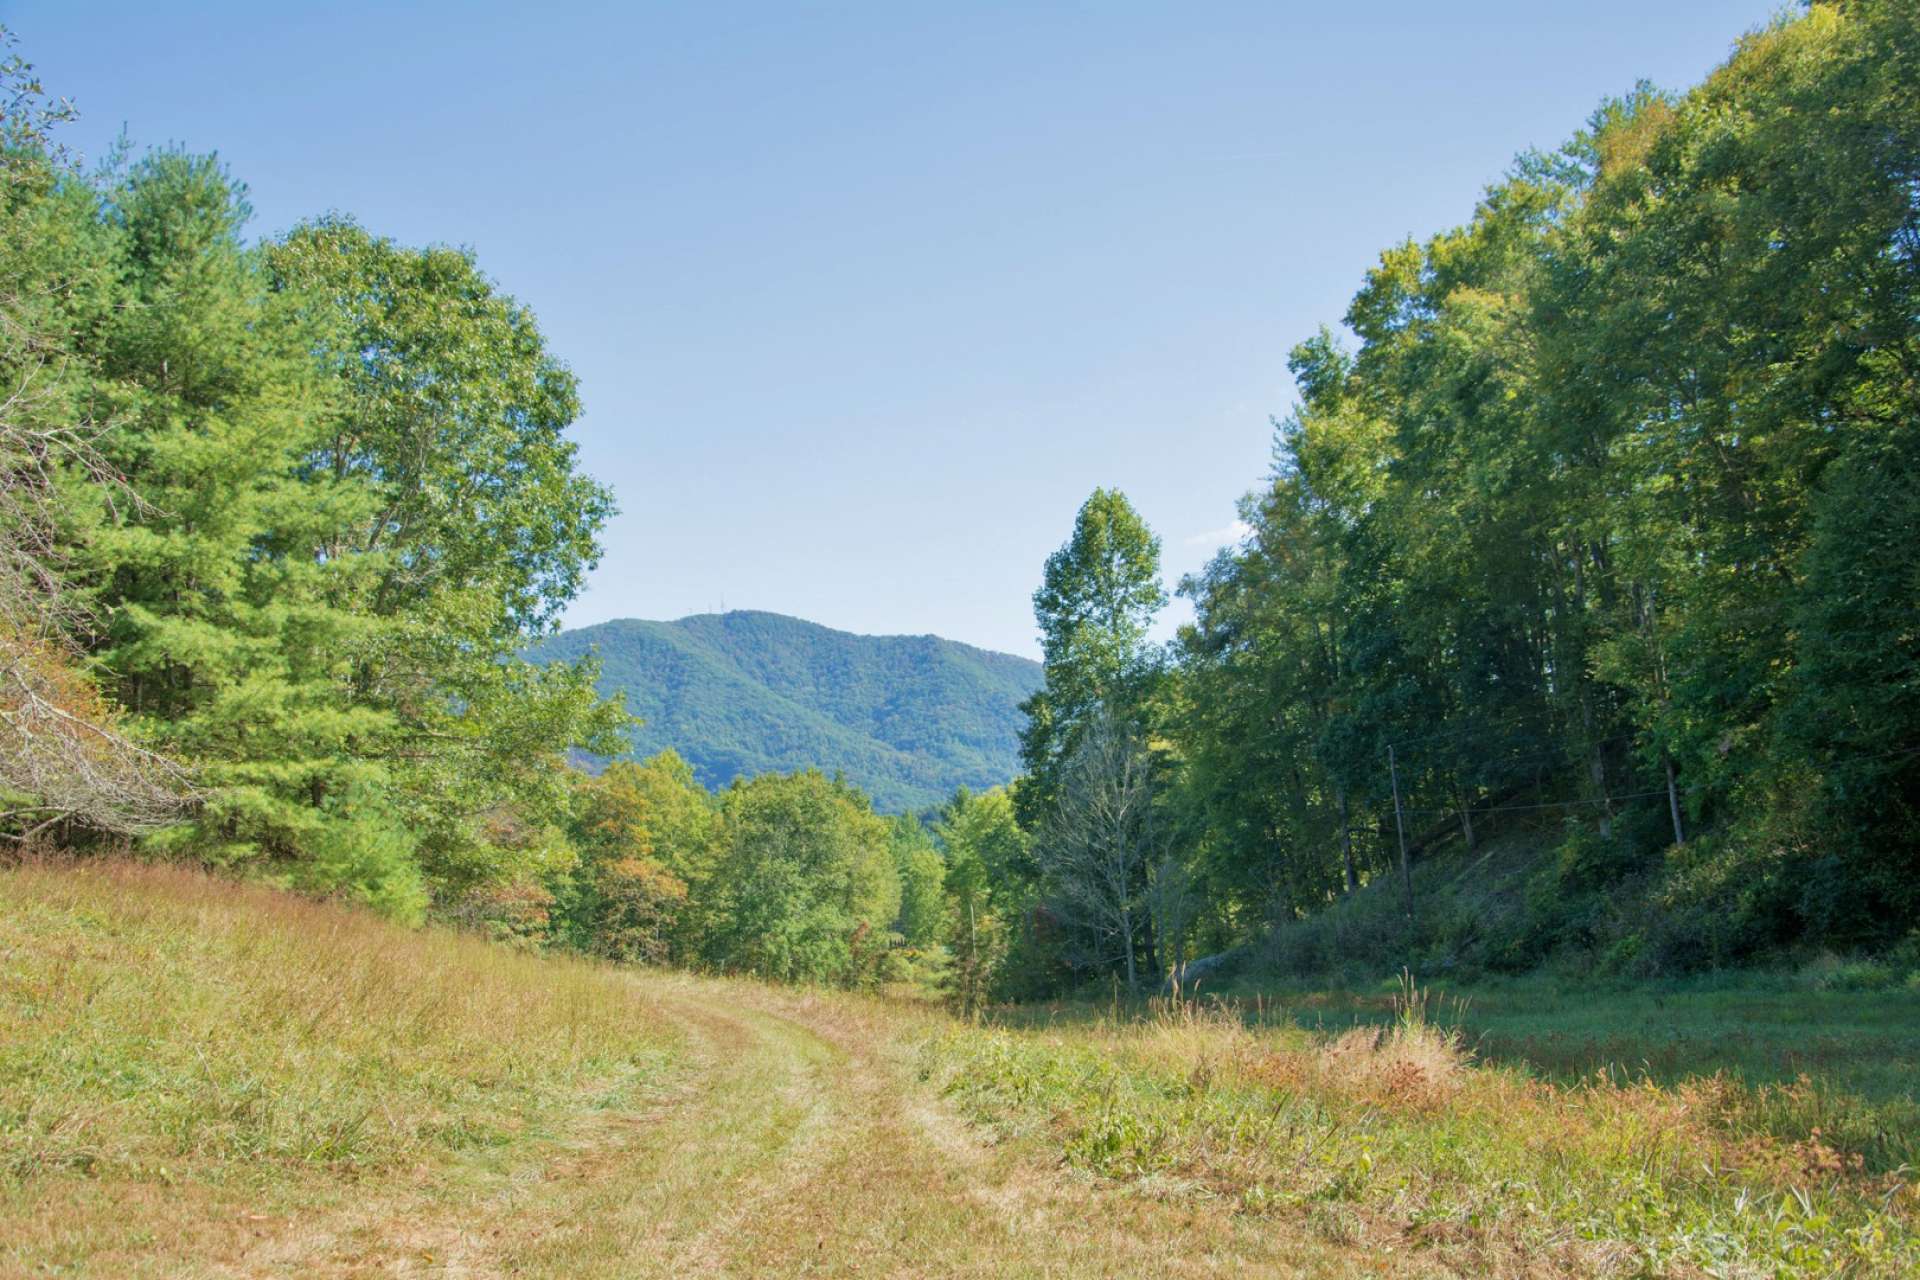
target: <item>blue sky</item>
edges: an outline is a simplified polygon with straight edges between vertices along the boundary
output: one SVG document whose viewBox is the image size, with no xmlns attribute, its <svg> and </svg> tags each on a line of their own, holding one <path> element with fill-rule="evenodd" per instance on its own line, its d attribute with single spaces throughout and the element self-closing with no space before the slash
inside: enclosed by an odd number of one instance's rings
<svg viewBox="0 0 1920 1280">
<path fill-rule="evenodd" d="M 585 467 L 619 493 L 604 559 L 569 623 L 760 607 L 862 632 L 933 633 L 1007 651 L 1036 654 L 1029 599 L 1041 566 L 1094 486 L 1122 487 L 1163 538 L 1169 585 L 1231 537 L 1235 499 L 1268 471 L 1271 427 L 1292 401 L 1286 349 L 1342 313 L 1363 272 L 1388 244 L 1457 224 L 1517 151 L 1559 143 L 1607 96 L 1646 78 L 1671 89 L 1693 84 L 1778 5 L 1748 0 L 1077 4 L 486 4 L 90 3 L 86 0 L 0 0 L 0 13 L 49 87 L 82 108 L 68 141 L 97 156 L 124 124 L 134 142 L 217 150 L 251 187 L 258 235 L 336 209 L 402 241 L 468 244 L 502 287 L 534 308 L 554 350 L 581 376 L 587 411 L 576 429 Z"/>
</svg>

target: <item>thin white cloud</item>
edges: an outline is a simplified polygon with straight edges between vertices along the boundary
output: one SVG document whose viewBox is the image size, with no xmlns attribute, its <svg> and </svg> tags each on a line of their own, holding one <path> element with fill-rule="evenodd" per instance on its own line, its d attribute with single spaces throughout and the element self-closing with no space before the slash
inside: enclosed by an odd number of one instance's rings
<svg viewBox="0 0 1920 1280">
<path fill-rule="evenodd" d="M 1252 527 L 1243 521 L 1237 519 L 1226 527 L 1193 535 L 1184 539 L 1184 545 L 1214 550 L 1239 543 L 1252 533 Z"/>
</svg>

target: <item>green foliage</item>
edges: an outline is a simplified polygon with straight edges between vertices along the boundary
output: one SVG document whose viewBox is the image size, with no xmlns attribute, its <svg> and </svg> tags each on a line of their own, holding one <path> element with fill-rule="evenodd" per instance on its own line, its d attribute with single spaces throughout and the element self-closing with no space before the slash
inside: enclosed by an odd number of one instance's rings
<svg viewBox="0 0 1920 1280">
<path fill-rule="evenodd" d="M 356 556 L 385 550 L 371 594 L 375 613 L 432 609 L 448 593 L 480 597 L 489 608 L 461 620 L 507 643 L 550 624 L 598 558 L 597 532 L 614 510 L 610 491 L 575 471 L 576 447 L 563 433 L 580 410 L 576 379 L 550 354 L 529 310 L 494 289 L 469 252 L 442 247 L 413 250 L 372 235 L 349 220 L 333 217 L 297 228 L 265 253 L 273 288 L 294 300 L 310 329 L 324 341 L 320 364 L 338 388 L 338 410 L 303 459 L 306 468 L 334 479 L 364 478 L 378 501 L 365 518 L 340 520 L 329 553 Z"/>
<path fill-rule="evenodd" d="M 1673 98 L 1645 89 L 1609 104 L 1558 154 L 1525 156 L 1461 227 L 1386 251 L 1347 312 L 1355 351 L 1323 330 L 1290 359 L 1303 401 L 1279 430 L 1273 479 L 1242 505 L 1251 536 L 1183 585 L 1197 616 L 1178 641 L 1177 691 L 1164 698 L 1205 911 L 1200 931 L 1223 944 L 1308 913 L 1393 868 L 1397 844 L 1387 751 L 1391 747 L 1412 856 L 1556 813 L 1573 824 L 1534 886 L 1533 926 L 1513 932 L 1515 963 L 1615 936 L 1622 966 L 1726 963 L 1798 940 L 1884 947 L 1920 922 L 1911 854 L 1920 831 L 1920 579 L 1914 572 L 1920 350 L 1919 19 L 1911 5 L 1872 1 L 1810 8 L 1750 38 L 1701 87 Z M 1609 889 L 1661 918 L 1624 931 L 1604 919 Z M 1054 735 L 1040 706 L 1032 733 Z"/>
<path fill-rule="evenodd" d="M 395 920 L 417 924 L 423 919 L 430 895 L 414 855 L 414 846 L 391 814 L 355 812 L 349 801 L 347 813 L 321 825 L 313 837 L 311 859 L 297 868 L 296 882 L 302 887 L 323 892 L 340 892 Z"/>
<path fill-rule="evenodd" d="M 1152 670 L 1147 635 L 1154 617 L 1167 600 L 1160 578 L 1160 543 L 1120 490 L 1096 489 L 1079 510 L 1070 539 L 1049 557 L 1033 601 L 1044 657 L 1045 684 L 1022 707 L 1028 718 L 1020 743 L 1025 772 L 1015 793 L 1024 824 L 1031 830 L 1044 821 L 1052 808 L 1060 767 L 1098 707 L 1109 703 L 1131 717 L 1142 702 Z"/>
<path fill-rule="evenodd" d="M 924 951 L 942 942 L 946 931 L 947 903 L 944 891 L 946 865 L 927 830 L 916 817 L 901 814 L 889 824 L 890 847 L 900 884 L 901 898 L 897 931 L 906 947 Z"/>
<path fill-rule="evenodd" d="M 1096 489 L 1080 509 L 1070 539 L 1047 560 L 1033 604 L 1045 656 L 1045 686 L 1022 706 L 1029 719 L 1021 740 L 1025 771 L 1012 790 L 1019 823 L 1032 837 L 1033 894 L 1002 971 L 1026 990 L 1044 990 L 1064 972 L 1123 975 L 1128 987 L 1183 959 L 1189 924 L 1192 842 L 1169 839 L 1186 824 L 1169 781 L 1182 765 L 1176 749 L 1157 734 L 1175 691 L 1164 678 L 1163 653 L 1147 639 L 1153 618 L 1167 600 L 1160 581 L 1159 540 L 1118 490 Z"/>
<path fill-rule="evenodd" d="M 562 875 L 555 935 L 563 944 L 618 960 L 654 962 L 691 960 L 697 956 L 703 921 L 699 913 L 711 880 L 718 819 L 710 795 L 699 785 L 685 761 L 668 750 L 641 763 L 617 762 L 597 777 L 582 777 L 576 784 L 578 796 L 571 834 L 580 862 Z"/>
<path fill-rule="evenodd" d="M 1798 911 L 1828 937 L 1843 943 L 1885 941 L 1884 922 L 1920 920 L 1912 851 L 1920 846 L 1920 747 L 1912 738 L 1920 713 L 1920 561 L 1914 554 L 1920 538 L 1920 432 L 1909 422 L 1876 425 L 1860 433 L 1825 473 L 1813 504 L 1809 542 L 1801 563 L 1803 586 L 1792 606 L 1800 658 L 1787 685 L 1779 732 L 1778 755 L 1807 765 L 1804 773 L 1781 780 L 1805 796 L 1817 851 L 1800 889 Z"/>
<path fill-rule="evenodd" d="M 202 799 L 190 820 L 149 837 L 153 848 L 368 902 L 407 920 L 495 885 L 550 873 L 568 862 L 566 751 L 610 748 L 625 717 L 595 694 L 590 663 L 534 668 L 514 656 L 578 587 L 611 506 L 605 491 L 577 474 L 564 430 L 579 408 L 571 377 L 550 357 L 527 311 L 496 291 L 464 253 L 403 249 L 338 219 L 303 227 L 281 242 L 247 244 L 245 190 L 216 159 L 169 148 L 90 177 L 71 170 L 38 132 L 11 130 L 10 176 L 0 217 L 8 296 L 35 300 L 15 318 L 39 334 L 34 362 L 59 372 L 41 407 L 80 426 L 90 447 L 49 453 L 59 504 L 48 561 L 62 567 L 75 598 L 55 614 L 137 736 L 191 769 Z"/>
<path fill-rule="evenodd" d="M 120 716 L 82 666 L 75 634 L 96 623 L 72 584 L 71 507 L 78 493 L 110 491 L 124 501 L 132 499 L 98 444 L 113 423 L 95 418 L 84 369 L 77 368 L 70 351 L 75 325 L 104 322 L 101 304 L 109 281 L 87 220 L 64 185 L 65 166 L 52 141 L 52 132 L 73 113 L 67 103 L 50 101 L 22 58 L 7 52 L 13 35 L 0 27 L 0 381 L 8 390 L 0 402 L 0 840 L 28 841 L 60 824 L 70 840 L 76 829 L 126 838 L 177 819 L 192 791 L 177 766 L 128 740 L 119 727 Z"/>
<path fill-rule="evenodd" d="M 885 979 L 932 984 L 942 966 L 950 910 L 946 892 L 947 863 L 918 818 L 877 816 L 865 794 L 816 770 L 739 780 L 716 797 L 703 788 L 689 763 L 670 750 L 642 762 L 616 761 L 598 775 L 576 774 L 574 811 L 569 833 L 579 861 L 547 876 L 555 906 L 543 937 L 557 945 L 621 961 L 702 967 L 787 981 L 864 985 Z"/>
<path fill-rule="evenodd" d="M 931 637 L 860 637 L 772 613 L 736 612 L 663 622 L 623 620 L 563 633 L 530 651 L 533 661 L 576 661 L 591 654 L 600 663 L 600 689 L 621 697 L 642 722 L 628 734 L 634 755 L 672 748 L 687 759 L 704 785 L 720 789 L 738 777 L 815 767 L 843 774 L 870 793 L 883 812 L 922 812 L 939 804 L 958 786 L 985 788 L 1006 782 L 1018 771 L 1018 705 L 1040 682 L 1040 669 L 1032 662 Z"/>
<path fill-rule="evenodd" d="M 889 929 L 901 910 L 902 890 L 885 821 L 874 814 L 862 794 L 811 769 L 794 775 L 767 775 L 737 782 L 720 797 L 721 826 L 713 879 L 713 925 L 703 943 L 703 957 L 711 966 L 784 980 L 862 982 L 872 978 L 891 941 Z"/>
<path fill-rule="evenodd" d="M 947 946 L 953 960 L 949 973 L 952 995 L 964 1011 L 974 1011 L 1000 987 L 1010 954 L 1019 957 L 1019 940 L 1027 933 L 1039 872 L 1032 860 L 1030 841 L 1018 823 L 1010 795 L 1004 787 L 975 795 L 962 787 L 943 810 L 934 831 L 946 858 L 944 885 L 949 901 Z"/>
<path fill-rule="evenodd" d="M 349 682 L 353 654 L 372 639 L 372 621 L 342 604 L 369 566 L 313 556 L 309 541 L 327 506 L 311 500 L 298 470 L 302 453 L 316 439 L 326 397 L 305 353 L 310 335 L 290 317 L 239 238 L 247 213 L 241 190 L 212 159 L 162 151 L 137 164 L 86 213 L 106 228 L 105 250 L 118 265 L 125 299 L 89 350 L 99 374 L 91 389 L 125 425 L 107 439 L 107 454 L 145 505 L 135 508 L 95 495 L 79 564 L 98 611 L 110 620 L 96 657 L 152 741 L 198 765 L 211 793 L 199 821 L 162 842 L 222 862 L 314 855 L 334 814 L 329 799 L 378 786 L 382 768 L 355 751 L 354 743 L 384 744 L 398 728 L 391 711 L 353 698 Z M 359 511 L 371 504 L 346 492 L 333 501 Z"/>
</svg>

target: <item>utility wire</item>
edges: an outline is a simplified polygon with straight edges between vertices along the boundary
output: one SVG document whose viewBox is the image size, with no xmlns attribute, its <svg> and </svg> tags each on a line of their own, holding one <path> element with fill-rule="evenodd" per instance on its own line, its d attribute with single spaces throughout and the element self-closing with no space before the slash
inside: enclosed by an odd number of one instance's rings
<svg viewBox="0 0 1920 1280">
<path fill-rule="evenodd" d="M 1454 767 L 1477 767 L 1485 769 L 1519 766 L 1544 761 L 1563 760 L 1568 757 L 1568 750 L 1564 747 L 1517 757 L 1501 756 L 1487 757 Z M 1633 740 L 1637 735 L 1630 733 L 1624 733 L 1586 745 L 1598 747 L 1608 746 Z"/>
</svg>

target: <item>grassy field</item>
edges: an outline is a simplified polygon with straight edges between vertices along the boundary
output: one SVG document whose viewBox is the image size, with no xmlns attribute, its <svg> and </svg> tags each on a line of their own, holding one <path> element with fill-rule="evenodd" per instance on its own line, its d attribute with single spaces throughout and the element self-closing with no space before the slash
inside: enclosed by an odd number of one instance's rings
<svg viewBox="0 0 1920 1280">
<path fill-rule="evenodd" d="M 1886 1107 L 1889 1122 L 1864 1151 L 1886 1167 L 1920 1163 L 1920 1111 L 1912 1102 L 1920 1093 L 1920 988 L 1861 991 L 1819 989 L 1789 975 L 1742 975 L 1641 987 L 1608 987 L 1544 979 L 1432 985 L 1426 990 L 1436 1021 L 1458 1032 L 1477 1060 L 1519 1067 L 1545 1079 L 1570 1084 L 1602 1073 L 1616 1081 L 1650 1080 L 1667 1086 L 1717 1072 L 1751 1086 L 1818 1081 L 1823 1091 Z M 1234 1004 L 1272 1010 L 1302 1025 L 1328 1031 L 1393 1020 L 1395 993 L 1282 989 L 1237 997 Z"/>
<path fill-rule="evenodd" d="M 642 974 L 524 954 L 437 932 L 401 931 L 364 915 L 176 869 L 89 863 L 0 870 L 0 1276 L 181 1277 L 515 1276 L 575 1280 L 637 1276 L 1119 1276 L 1360 1274 L 1366 1260 L 1333 1244 L 1274 1237 L 1222 1206 L 1161 1204 L 1097 1184 L 964 1123 L 917 1079 L 912 1054 L 952 1023 L 922 1007 L 670 974 Z"/>
<path fill-rule="evenodd" d="M 1920 1271 L 1920 1197 L 1915 1184 L 1914 1060 L 1874 1061 L 1914 1043 L 1914 1007 L 1909 997 L 1856 996 L 1834 1011 L 1784 997 L 1558 994 L 1526 988 L 1472 1039 L 1501 1046 L 1500 1058 L 1480 1060 L 1469 1038 L 1472 1005 L 1440 1015 L 1430 994 L 1406 987 L 1392 997 L 1299 993 L 1271 999 L 1163 1002 L 1150 1009 L 1082 1006 L 1013 1010 L 994 1025 L 948 1031 L 925 1051 L 924 1074 L 979 1122 L 1055 1148 L 1070 1165 L 1151 1196 L 1228 1202 L 1283 1229 L 1361 1248 L 1377 1261 L 1408 1255 L 1457 1275 L 1910 1275 Z M 1816 1058 L 1793 1056 L 1792 1030 L 1839 1046 Z M 1835 1077 L 1786 1073 L 1819 1060 L 1836 1066 Z M 1612 1051 L 1652 1066 L 1606 1065 Z M 1744 1022 L 1748 1010 L 1766 1010 L 1774 1023 Z"/>
<path fill-rule="evenodd" d="M 1449 1000 L 1370 991 L 1137 1007 L 1028 1009 L 969 1025 L 925 1005 L 605 967 L 535 956 L 173 869 L 102 863 L 0 870 L 0 1276 L 153 1276 L 1182 1275 L 1899 1276 L 1920 1268 L 1912 1150 L 1912 998 L 1906 991 L 1707 990 L 1571 995 L 1538 983 L 1476 990 L 1463 1018 Z M 1638 1051 L 1645 1071 L 1593 1070 Z"/>
<path fill-rule="evenodd" d="M 676 1042 L 644 988 L 588 966 L 541 960 L 447 934 L 402 932 L 365 915 L 172 869 L 106 865 L 20 868 L 0 874 L 0 1269 L 10 1274 L 173 1275 L 200 1266 L 272 1273 L 282 1256 L 429 1257 L 446 1251 L 437 1222 L 441 1211 L 659 1095 L 674 1063 Z"/>
<path fill-rule="evenodd" d="M 1920 990 L 1902 984 L 1874 991 L 1823 988 L 1818 970 L 1813 973 L 1739 974 L 1639 986 L 1582 983 L 1543 977 L 1424 986 L 1426 1016 L 1478 1064 L 1502 1067 L 1562 1086 L 1590 1083 L 1680 1085 L 1717 1075 L 1757 1095 L 1766 1088 L 1782 1137 L 1803 1138 L 1813 1129 L 1878 1173 L 1920 1164 Z M 1227 1011 L 1249 1027 L 1291 1026 L 1331 1037 L 1355 1027 L 1387 1028 L 1400 1019 L 1404 982 L 1389 978 L 1370 990 L 1322 989 L 1299 983 L 1233 983 L 1217 996 L 1202 992 L 1198 998 L 1209 1009 Z M 1110 1003 L 1083 1002 L 1030 1006 L 1004 1012 L 997 1020 L 1004 1026 L 1057 1028 L 1112 1021 L 1121 1012 Z M 1152 1006 L 1141 1002 L 1129 1016 L 1151 1017 Z"/>
</svg>

